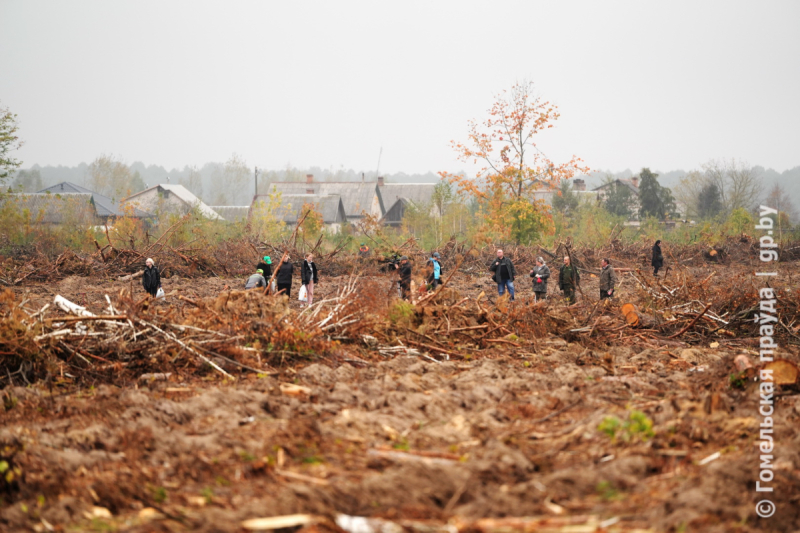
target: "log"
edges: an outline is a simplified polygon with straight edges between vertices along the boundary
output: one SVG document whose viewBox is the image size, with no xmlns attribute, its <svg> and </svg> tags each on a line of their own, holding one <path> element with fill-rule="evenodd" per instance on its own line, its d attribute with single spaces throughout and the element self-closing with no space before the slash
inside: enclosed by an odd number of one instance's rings
<svg viewBox="0 0 800 533">
<path fill-rule="evenodd" d="M 134 273 L 124 276 L 118 278 L 117 281 L 123 282 L 125 281 L 129 281 L 137 277 L 141 277 L 143 275 L 144 271 L 139 271 Z"/>
<path fill-rule="evenodd" d="M 770 362 L 763 366 L 762 373 L 765 371 L 772 371 L 773 383 L 777 385 L 795 385 L 798 381 L 798 376 L 800 373 L 796 364 L 790 361 L 783 359 L 777 359 L 777 360 Z"/>
<path fill-rule="evenodd" d="M 90 317 L 94 316 L 94 314 L 86 310 L 86 308 L 78 305 L 72 302 L 60 295 L 55 295 L 54 302 L 55 306 L 65 312 L 70 313 L 74 315 L 85 317 Z"/>
<path fill-rule="evenodd" d="M 639 312 L 635 305 L 631 303 L 626 303 L 620 308 L 628 325 L 632 327 L 642 327 L 647 328 L 651 326 L 655 323 L 655 319 L 651 316 Z"/>
<path fill-rule="evenodd" d="M 308 514 L 296 514 L 294 515 L 288 515 L 263 518 L 256 518 L 243 521 L 240 525 L 243 529 L 260 531 L 282 529 L 294 527 L 307 526 L 321 521 L 321 518 Z"/>
<path fill-rule="evenodd" d="M 741 374 L 745 374 L 747 378 L 751 378 L 755 376 L 756 371 L 752 364 L 749 357 L 745 354 L 741 354 L 736 356 L 734 360 L 734 365 L 737 371 Z"/>
</svg>

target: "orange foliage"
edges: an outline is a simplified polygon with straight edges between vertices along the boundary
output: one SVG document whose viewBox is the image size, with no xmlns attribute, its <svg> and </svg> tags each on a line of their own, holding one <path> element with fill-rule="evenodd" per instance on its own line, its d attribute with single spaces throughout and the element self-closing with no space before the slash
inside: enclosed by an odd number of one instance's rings
<svg viewBox="0 0 800 533">
<path fill-rule="evenodd" d="M 481 162 L 485 165 L 478 172 L 475 179 L 441 171 L 440 176 L 456 185 L 460 195 L 477 199 L 481 208 L 478 214 L 498 238 L 512 238 L 518 242 L 530 241 L 539 234 L 553 229 L 549 208 L 544 201 L 535 197 L 536 190 L 556 190 L 561 181 L 589 171 L 580 158 L 573 156 L 569 161 L 556 164 L 539 149 L 534 137 L 552 126 L 559 116 L 556 106 L 535 96 L 532 82 L 522 82 L 498 95 L 489 112 L 489 118 L 482 122 L 470 121 L 467 143 L 450 142 L 463 162 Z"/>
</svg>

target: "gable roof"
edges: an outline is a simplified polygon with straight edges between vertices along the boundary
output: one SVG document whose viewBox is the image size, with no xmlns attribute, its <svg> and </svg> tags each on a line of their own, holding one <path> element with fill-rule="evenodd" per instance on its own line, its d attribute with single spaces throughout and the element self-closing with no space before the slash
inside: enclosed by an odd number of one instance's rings
<svg viewBox="0 0 800 533">
<path fill-rule="evenodd" d="M 273 182 L 268 185 L 268 192 L 276 191 L 283 195 L 312 194 L 323 196 L 332 195 L 340 196 L 347 217 L 362 217 L 362 210 L 369 213 L 378 193 L 376 182 Z"/>
<path fill-rule="evenodd" d="M 610 186 L 610 185 L 618 183 L 619 184 L 628 187 L 635 196 L 639 197 L 639 187 L 633 185 L 632 181 L 628 179 L 622 179 L 618 178 L 608 183 L 602 185 L 591 190 L 594 191 L 599 191 L 604 189 Z"/>
<path fill-rule="evenodd" d="M 122 200 L 121 203 L 127 203 L 141 196 L 149 196 L 155 193 L 162 193 L 167 191 L 175 196 L 190 208 L 197 208 L 201 214 L 210 219 L 221 219 L 220 215 L 212 209 L 182 185 L 176 184 L 160 184 L 130 196 Z"/>
<path fill-rule="evenodd" d="M 381 206 L 381 211 L 385 215 L 390 208 L 400 199 L 404 199 L 418 206 L 431 203 L 436 184 L 432 183 L 392 183 L 382 185 L 377 188 Z"/>
<path fill-rule="evenodd" d="M 90 194 L 93 199 L 97 216 L 102 217 L 108 217 L 112 216 L 121 217 L 126 215 L 119 202 L 116 202 L 110 198 L 70 182 L 62 182 L 41 190 L 37 193 L 64 194 L 76 193 L 81 194 Z M 133 216 L 137 218 L 145 218 L 151 216 L 150 214 L 138 209 L 134 208 Z"/>
<path fill-rule="evenodd" d="M 92 203 L 92 193 L 66 193 L 62 194 L 42 193 L 5 194 L 0 201 L 5 207 L 10 204 L 17 208 L 19 212 L 28 210 L 33 221 L 55 224 L 70 223 L 78 223 L 93 224 L 96 220 L 96 210 Z"/>
<path fill-rule="evenodd" d="M 341 197 L 337 195 L 299 194 L 281 194 L 281 204 L 278 208 L 282 220 L 288 224 L 295 224 L 300 216 L 303 205 L 307 203 L 314 205 L 316 211 L 322 215 L 324 224 L 334 224 L 346 222 L 346 212 Z M 264 201 L 267 205 L 269 202 L 269 195 L 259 195 L 254 198 L 251 208 L 259 201 Z"/>
</svg>

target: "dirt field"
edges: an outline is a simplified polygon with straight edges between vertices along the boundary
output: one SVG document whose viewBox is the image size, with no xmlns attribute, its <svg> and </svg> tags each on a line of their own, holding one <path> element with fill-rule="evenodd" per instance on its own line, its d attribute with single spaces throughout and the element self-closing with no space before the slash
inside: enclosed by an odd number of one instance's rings
<svg viewBox="0 0 800 533">
<path fill-rule="evenodd" d="M 451 296 L 425 311 L 424 301 L 409 322 L 395 321 L 364 339 L 363 332 L 330 340 L 324 352 L 245 360 L 265 372 L 252 371 L 214 359 L 233 379 L 189 359 L 185 351 L 166 352 L 146 368 L 125 362 L 111 370 L 93 358 L 82 380 L 71 380 L 69 366 L 26 386 L 20 375 L 4 379 L 0 458 L 15 475 L 1 486 L 0 529 L 11 531 L 241 531 L 244 519 L 306 513 L 331 519 L 307 528 L 334 531 L 337 515 L 381 518 L 413 531 L 733 531 L 800 531 L 800 398 L 795 387 L 780 388 L 776 396 L 773 494 L 777 512 L 768 520 L 756 516 L 759 444 L 758 382 L 735 380 L 734 357 L 745 353 L 757 367 L 757 344 L 750 331 L 715 327 L 713 321 L 676 317 L 688 331 L 669 340 L 657 315 L 655 324 L 632 330 L 619 315 L 621 302 L 636 302 L 646 321 L 655 284 L 646 290 L 633 274 L 622 274 L 616 301 L 597 307 L 597 278 L 584 274 L 584 299 L 567 308 L 551 283 L 549 303 L 533 305 L 529 278 L 519 278 L 517 302 L 497 301 L 496 290 L 485 274 L 458 273 L 450 283 Z M 141 298 L 139 283 L 71 277 L 50 284 L 34 283 L 14 287 L 16 302 L 36 312 L 59 294 L 100 316 L 126 287 Z M 243 279 L 165 278 L 166 299 L 141 310 L 142 316 L 182 316 L 209 308 Z M 738 265 L 705 265 L 683 270 L 683 283 L 699 284 L 715 271 L 716 299 L 737 297 L 730 288 L 753 293 L 752 269 Z M 375 276 L 360 280 L 376 309 L 394 306 L 387 278 Z M 797 263 L 782 264 L 776 287 L 797 296 Z M 453 309 L 473 304 L 486 312 L 472 324 L 452 326 Z M 323 279 L 315 298 L 330 298 L 349 281 L 345 276 Z M 781 356 L 798 363 L 795 324 L 789 322 Z M 509 315 L 509 334 L 489 339 L 488 333 L 499 315 Z M 483 518 L 548 517 L 549 527 L 534 520 L 487 523 Z M 293 320 L 302 310 L 293 298 L 281 320 Z M 138 379 L 143 370 L 170 373 L 167 379 Z M 109 354 L 73 344 L 75 350 L 106 360 Z M 661 283 L 678 291 L 682 279 L 675 273 Z M 410 350 L 385 351 L 403 345 Z"/>
</svg>

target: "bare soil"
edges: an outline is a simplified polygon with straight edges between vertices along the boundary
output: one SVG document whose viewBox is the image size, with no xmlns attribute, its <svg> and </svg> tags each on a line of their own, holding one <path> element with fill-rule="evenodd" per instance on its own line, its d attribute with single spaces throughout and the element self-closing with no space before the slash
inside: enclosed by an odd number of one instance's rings
<svg viewBox="0 0 800 533">
<path fill-rule="evenodd" d="M 779 390 L 775 411 L 774 500 L 778 510 L 769 520 L 756 517 L 759 450 L 758 382 L 732 385 L 733 358 L 742 352 L 758 363 L 752 339 L 720 335 L 663 345 L 644 335 L 634 343 L 607 337 L 591 342 L 567 329 L 499 345 L 457 358 L 429 351 L 423 356 L 383 356 L 363 343 L 342 344 L 340 355 L 286 360 L 271 374 L 236 369 L 234 381 L 213 372 L 184 372 L 174 367 L 168 380 L 123 379 L 71 386 L 53 378 L 27 386 L 18 379 L 2 391 L 5 408 L 0 414 L 0 452 L 17 476 L 3 485 L 0 529 L 10 531 L 242 531 L 241 522 L 249 518 L 301 513 L 376 517 L 436 526 L 458 517 L 463 523 L 487 517 L 596 516 L 610 525 L 585 531 L 800 531 L 800 397 L 794 389 Z M 106 306 L 105 294 L 114 295 L 132 283 L 69 276 L 52 284 L 36 283 L 14 288 L 29 307 L 39 309 L 59 294 L 100 314 Z M 174 277 L 163 280 L 167 298 L 153 306 L 187 306 L 177 295 L 194 300 L 209 299 L 244 282 L 240 279 Z M 451 287 L 474 300 L 483 292 L 491 305 L 498 305 L 495 286 L 482 275 L 456 275 Z M 623 425 L 641 412 L 652 422 L 652 437 L 646 428 L 618 429 L 613 438 L 601 430 L 614 417 Z M 571 312 L 551 285 L 552 300 L 536 309 L 555 319 Z M 639 289 L 628 276 L 607 313 L 613 315 L 621 301 L 636 300 Z M 388 279 L 376 277 L 368 285 L 389 303 L 393 297 Z M 596 303 L 597 279 L 584 276 L 584 307 Z M 347 278 L 322 279 L 315 298 L 332 294 Z M 518 306 L 532 306 L 528 277 L 518 280 Z M 782 288 L 796 292 L 794 263 L 782 267 Z M 733 266 L 714 266 L 723 281 L 743 274 Z M 797 363 L 796 345 L 786 344 L 783 356 Z M 700 280 L 712 271 L 700 268 L 691 275 Z"/>
</svg>

